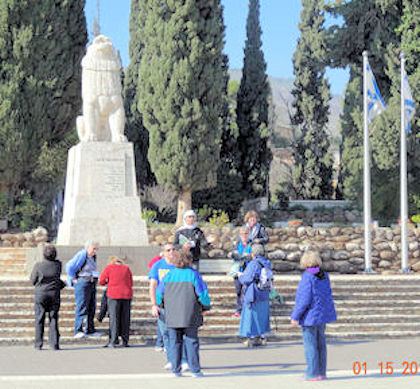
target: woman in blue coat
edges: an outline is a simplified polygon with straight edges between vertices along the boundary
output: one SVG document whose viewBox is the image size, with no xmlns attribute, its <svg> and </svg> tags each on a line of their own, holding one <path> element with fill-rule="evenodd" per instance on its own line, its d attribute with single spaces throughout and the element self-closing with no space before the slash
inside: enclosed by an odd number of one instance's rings
<svg viewBox="0 0 420 389">
<path fill-rule="evenodd" d="M 261 244 L 252 245 L 251 253 L 252 259 L 248 264 L 244 271 L 239 278 L 240 283 L 246 287 L 243 296 L 243 303 L 239 331 L 239 336 L 245 338 L 244 343 L 247 347 L 252 346 L 265 345 L 267 341 L 266 336 L 270 329 L 269 290 L 260 290 L 257 285 L 263 267 L 267 267 L 271 270 L 271 264 L 269 260 L 264 257 L 264 248 Z"/>
<path fill-rule="evenodd" d="M 295 307 L 291 315 L 291 324 L 296 326 L 301 325 L 307 367 L 305 379 L 309 381 L 316 381 L 326 379 L 326 360 L 327 356 L 325 334 L 325 324 L 336 320 L 336 314 L 328 274 L 321 269 L 322 261 L 318 253 L 314 251 L 306 251 L 302 257 L 300 263 L 302 268 L 306 269 L 303 275 L 297 290 L 295 300 Z"/>
</svg>

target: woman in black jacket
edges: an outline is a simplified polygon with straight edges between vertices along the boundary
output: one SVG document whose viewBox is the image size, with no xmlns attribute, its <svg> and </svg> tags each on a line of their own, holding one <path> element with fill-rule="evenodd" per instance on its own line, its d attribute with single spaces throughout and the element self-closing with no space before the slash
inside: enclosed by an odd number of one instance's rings
<svg viewBox="0 0 420 389">
<path fill-rule="evenodd" d="M 209 247 L 212 241 L 207 241 L 202 230 L 196 225 L 196 213 L 192 210 L 187 210 L 183 216 L 183 226 L 178 229 L 175 235 L 174 241 L 174 245 L 177 250 L 183 249 L 189 251 L 192 256 L 192 267 L 197 270 L 199 270 L 199 261 L 201 252 L 201 248 Z"/>
<path fill-rule="evenodd" d="M 50 321 L 49 340 L 50 348 L 54 350 L 59 350 L 58 314 L 60 306 L 60 290 L 65 287 L 65 283 L 60 278 L 62 267 L 61 261 L 56 260 L 56 248 L 52 245 L 46 245 L 43 251 L 44 260 L 36 263 L 31 273 L 30 280 L 35 287 L 34 305 L 35 311 L 35 348 L 41 351 L 43 344 L 44 325 L 46 312 L 48 312 Z"/>
</svg>

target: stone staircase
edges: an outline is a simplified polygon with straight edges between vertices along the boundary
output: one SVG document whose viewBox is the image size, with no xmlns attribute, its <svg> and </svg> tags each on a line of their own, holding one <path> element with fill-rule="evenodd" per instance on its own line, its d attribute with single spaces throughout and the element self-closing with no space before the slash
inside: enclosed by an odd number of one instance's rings
<svg viewBox="0 0 420 389">
<path fill-rule="evenodd" d="M 390 276 L 370 275 L 334 275 L 330 277 L 339 320 L 327 326 L 327 337 L 345 339 L 414 337 L 420 335 L 420 277 L 411 275 Z M 34 335 L 33 310 L 33 289 L 28 280 L 0 280 L 0 344 L 32 344 Z M 226 276 L 205 275 L 213 305 L 212 309 L 200 331 L 201 338 L 223 341 L 236 341 L 239 319 L 231 317 L 235 306 L 235 297 L 232 279 Z M 278 275 L 275 281 L 275 286 L 283 298 L 283 303 L 272 302 L 271 311 L 272 338 L 280 340 L 293 340 L 302 338 L 300 329 L 292 327 L 289 322 L 289 316 L 293 308 L 295 292 L 300 279 L 297 275 Z M 150 305 L 148 295 L 148 281 L 146 277 L 135 277 L 134 286 L 134 296 L 132 304 L 131 343 L 136 344 L 153 341 L 156 333 L 155 321 L 150 314 Z M 73 343 L 74 305 L 73 290 L 63 289 L 59 324 L 62 343 Z M 96 323 L 97 330 L 106 332 L 108 327 L 108 318 L 102 323 Z M 89 343 L 105 343 L 107 338 L 82 340 Z M 104 289 L 98 286 L 97 301 L 99 305 Z M 48 332 L 46 327 L 46 341 Z"/>
<path fill-rule="evenodd" d="M 27 248 L 0 248 L 0 277 L 4 279 L 5 278 L 21 278 L 25 277 L 26 261 L 26 256 Z"/>
</svg>

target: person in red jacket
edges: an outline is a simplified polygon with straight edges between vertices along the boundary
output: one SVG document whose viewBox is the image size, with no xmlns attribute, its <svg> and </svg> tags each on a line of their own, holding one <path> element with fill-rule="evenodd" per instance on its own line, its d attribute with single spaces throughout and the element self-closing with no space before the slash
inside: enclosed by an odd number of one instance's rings
<svg viewBox="0 0 420 389">
<path fill-rule="evenodd" d="M 123 260 L 115 255 L 109 258 L 108 264 L 100 275 L 99 282 L 102 285 L 107 285 L 108 308 L 109 316 L 109 324 L 110 338 L 107 347 L 115 348 L 118 344 L 118 336 L 120 335 L 122 339 L 124 347 L 128 347 L 131 309 L 131 301 L 133 294 L 133 283 L 132 274 L 128 266 L 125 265 Z"/>
</svg>

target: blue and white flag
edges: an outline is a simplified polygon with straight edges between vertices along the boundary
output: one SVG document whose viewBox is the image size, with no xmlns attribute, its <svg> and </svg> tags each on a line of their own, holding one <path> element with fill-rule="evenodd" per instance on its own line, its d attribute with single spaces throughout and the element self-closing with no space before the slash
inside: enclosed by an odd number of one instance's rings
<svg viewBox="0 0 420 389">
<path fill-rule="evenodd" d="M 366 68 L 367 84 L 367 114 L 369 122 L 370 122 L 378 115 L 385 111 L 386 105 L 382 97 L 374 76 L 368 61 L 367 62 Z"/>
<path fill-rule="evenodd" d="M 403 73 L 403 89 L 402 96 L 404 103 L 404 114 L 405 128 L 407 132 L 410 132 L 411 130 L 410 122 L 413 117 L 415 113 L 415 104 L 411 91 L 409 84 L 407 75 L 404 68 Z"/>
</svg>

